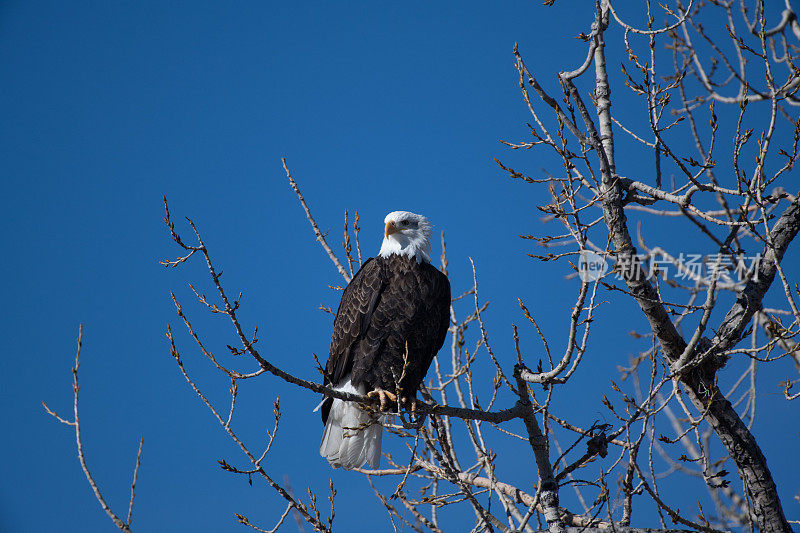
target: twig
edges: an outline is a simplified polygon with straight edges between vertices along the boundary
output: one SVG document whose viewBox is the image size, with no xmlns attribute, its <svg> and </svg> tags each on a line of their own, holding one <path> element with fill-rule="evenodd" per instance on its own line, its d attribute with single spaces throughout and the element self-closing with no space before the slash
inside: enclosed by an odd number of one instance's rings
<svg viewBox="0 0 800 533">
<path fill-rule="evenodd" d="M 349 283 L 351 278 L 326 241 L 324 234 L 320 230 L 312 215 L 310 210 L 306 202 L 290 172 L 287 166 L 286 159 L 282 158 L 282 164 L 293 190 L 297 196 L 306 214 L 306 216 L 314 231 L 317 240 L 323 248 L 345 281 Z"/>
<path fill-rule="evenodd" d="M 143 439 L 140 443 L 131 491 L 131 496 L 129 502 L 128 518 L 127 522 L 119 518 L 110 508 L 103 497 L 98 486 L 89 470 L 84 453 L 79 415 L 79 392 L 78 371 L 80 364 L 80 357 L 82 344 L 83 324 L 80 324 L 77 341 L 77 349 L 72 370 L 73 378 L 73 405 L 74 421 L 68 421 L 60 417 L 42 402 L 47 413 L 53 416 L 60 422 L 74 427 L 78 457 L 81 467 L 94 494 L 102 509 L 114 523 L 117 528 L 124 532 L 131 533 L 130 525 L 132 518 L 132 510 L 135 493 L 135 485 L 140 461 Z"/>
</svg>

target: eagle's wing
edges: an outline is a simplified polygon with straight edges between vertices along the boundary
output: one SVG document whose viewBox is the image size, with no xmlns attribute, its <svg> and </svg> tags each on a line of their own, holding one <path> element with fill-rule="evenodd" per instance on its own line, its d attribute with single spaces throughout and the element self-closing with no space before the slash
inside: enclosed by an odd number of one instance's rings
<svg viewBox="0 0 800 533">
<path fill-rule="evenodd" d="M 334 323 L 329 355 L 325 370 L 326 380 L 329 384 L 337 385 L 351 370 L 353 365 L 353 349 L 358 340 L 364 336 L 369 326 L 372 315 L 385 288 L 387 280 L 379 261 L 370 258 L 362 266 L 344 290 Z"/>
<path fill-rule="evenodd" d="M 451 291 L 449 279 L 440 271 L 431 265 L 427 265 L 429 269 L 433 272 L 433 286 L 431 291 L 429 316 L 435 317 L 428 326 L 431 330 L 429 336 L 431 340 L 429 353 L 422 364 L 420 382 L 421 383 L 434 357 L 442 347 L 446 338 L 450 324 Z"/>
<path fill-rule="evenodd" d="M 451 320 L 451 289 L 448 277 L 436 269 L 439 275 L 434 297 L 436 302 L 439 321 L 438 328 L 438 339 L 435 346 L 434 355 L 443 345 L 449 329 Z"/>
</svg>

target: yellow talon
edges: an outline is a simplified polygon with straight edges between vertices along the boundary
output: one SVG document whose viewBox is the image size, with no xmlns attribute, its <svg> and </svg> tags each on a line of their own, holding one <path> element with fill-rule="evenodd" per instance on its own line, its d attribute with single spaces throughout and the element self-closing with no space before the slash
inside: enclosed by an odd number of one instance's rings
<svg viewBox="0 0 800 533">
<path fill-rule="evenodd" d="M 388 406 L 389 402 L 395 403 L 397 400 L 397 396 L 391 392 L 380 389 L 376 389 L 366 394 L 370 398 L 378 398 L 380 403 L 380 411 L 386 411 Z"/>
</svg>

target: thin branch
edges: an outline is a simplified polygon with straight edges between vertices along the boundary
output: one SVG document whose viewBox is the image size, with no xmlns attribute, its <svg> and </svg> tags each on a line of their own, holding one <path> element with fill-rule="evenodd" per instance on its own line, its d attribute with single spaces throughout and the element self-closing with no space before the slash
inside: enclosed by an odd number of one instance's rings
<svg viewBox="0 0 800 533">
<path fill-rule="evenodd" d="M 325 236 L 320 230 L 312 215 L 310 210 L 306 202 L 290 172 L 287 166 L 286 159 L 282 158 L 282 164 L 293 190 L 297 196 L 305 212 L 307 218 L 313 229 L 317 240 L 323 248 L 345 281 L 349 283 L 351 278 L 326 241 Z"/>
<path fill-rule="evenodd" d="M 124 521 L 113 512 L 106 502 L 88 467 L 84 453 L 79 415 L 79 392 L 78 371 L 80 364 L 80 357 L 82 344 L 83 324 L 80 324 L 77 341 L 77 349 L 72 370 L 73 378 L 73 407 L 74 421 L 67 421 L 56 414 L 43 402 L 46 411 L 61 422 L 74 427 L 78 457 L 82 469 L 93 492 L 102 509 L 109 517 L 119 530 L 130 533 L 130 522 L 132 518 L 132 512 L 135 484 L 140 460 L 142 440 L 140 444 L 131 492 L 131 497 L 129 502 L 128 521 Z"/>
</svg>

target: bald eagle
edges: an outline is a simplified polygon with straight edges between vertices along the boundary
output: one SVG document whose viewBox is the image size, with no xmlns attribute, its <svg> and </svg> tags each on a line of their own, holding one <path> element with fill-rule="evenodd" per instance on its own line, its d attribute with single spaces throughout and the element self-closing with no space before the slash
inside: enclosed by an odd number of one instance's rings
<svg viewBox="0 0 800 533">
<path fill-rule="evenodd" d="M 338 390 L 378 398 L 382 411 L 398 400 L 413 407 L 416 401 L 416 394 L 436 353 L 443 345 L 450 323 L 450 286 L 448 278 L 431 264 L 431 224 L 424 216 L 404 211 L 395 211 L 384 217 L 385 231 L 379 255 L 366 261 L 344 290 L 336 316 L 325 373 L 325 383 Z M 320 404 L 324 431 L 319 453 L 334 467 L 357 468 L 368 462 L 372 468 L 377 468 L 380 462 L 382 437 L 381 414 L 363 409 L 359 404 L 328 397 Z"/>
</svg>

